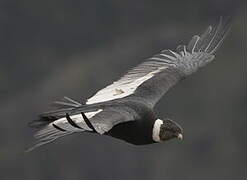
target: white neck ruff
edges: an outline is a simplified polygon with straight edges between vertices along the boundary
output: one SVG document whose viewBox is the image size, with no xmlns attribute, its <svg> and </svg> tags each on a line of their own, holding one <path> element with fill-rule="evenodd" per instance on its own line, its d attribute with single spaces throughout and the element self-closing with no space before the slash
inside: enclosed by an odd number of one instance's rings
<svg viewBox="0 0 247 180">
<path fill-rule="evenodd" d="M 161 141 L 160 138 L 159 133 L 160 135 L 160 128 L 163 123 L 163 121 L 159 119 L 157 119 L 154 124 L 153 128 L 152 137 L 155 142 L 160 142 Z"/>
</svg>

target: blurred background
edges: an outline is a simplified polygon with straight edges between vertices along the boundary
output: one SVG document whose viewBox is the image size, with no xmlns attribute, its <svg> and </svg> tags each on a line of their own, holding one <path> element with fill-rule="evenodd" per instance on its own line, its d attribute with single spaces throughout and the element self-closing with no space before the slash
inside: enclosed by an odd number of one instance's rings
<svg viewBox="0 0 247 180">
<path fill-rule="evenodd" d="M 247 157 L 246 153 L 247 149 L 247 82 L 246 78 L 247 70 L 247 22 L 247 3 L 231 0 L 189 0 L 185 1 L 173 0 L 144 0 L 140 1 L 126 0 L 41 0 L 36 1 L 30 0 L 0 0 L 0 7 L 0 113 L 0 180 L 25 179 L 45 180 L 100 179 L 104 180 L 115 179 L 124 180 L 128 179 L 157 180 L 164 179 L 175 180 L 246 179 Z M 174 49 L 180 44 L 186 44 L 193 35 L 202 33 L 208 25 L 217 23 L 221 15 L 225 16 L 233 15 L 233 27 L 218 52 L 216 60 L 195 74 L 178 84 L 160 101 L 155 110 L 159 116 L 172 118 L 182 125 L 184 129 L 184 141 L 173 140 L 166 143 L 143 146 L 134 146 L 112 138 L 83 133 L 69 136 L 29 153 L 24 153 L 25 149 L 31 146 L 34 141 L 33 136 L 34 130 L 28 128 L 27 123 L 36 118 L 40 112 L 51 110 L 50 103 L 65 96 L 83 102 L 97 91 L 120 77 L 127 70 L 160 51 L 167 48 Z"/>
</svg>

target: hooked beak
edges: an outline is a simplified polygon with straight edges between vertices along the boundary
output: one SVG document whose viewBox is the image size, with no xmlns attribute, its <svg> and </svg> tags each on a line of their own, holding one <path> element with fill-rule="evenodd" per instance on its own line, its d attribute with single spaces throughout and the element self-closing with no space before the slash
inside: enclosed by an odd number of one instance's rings
<svg viewBox="0 0 247 180">
<path fill-rule="evenodd" d="M 183 139 L 183 136 L 180 132 L 177 137 L 180 141 L 181 140 Z"/>
</svg>

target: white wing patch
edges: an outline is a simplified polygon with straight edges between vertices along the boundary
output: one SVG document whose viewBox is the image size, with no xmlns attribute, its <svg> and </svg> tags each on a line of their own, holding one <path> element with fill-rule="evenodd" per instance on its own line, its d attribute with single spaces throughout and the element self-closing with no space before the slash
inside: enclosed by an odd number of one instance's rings
<svg viewBox="0 0 247 180">
<path fill-rule="evenodd" d="M 49 124 L 49 126 L 53 126 L 51 125 L 54 124 L 58 126 L 67 131 L 71 131 L 75 132 L 82 131 L 82 129 L 79 129 L 74 127 L 69 124 L 66 118 L 66 117 L 62 118 L 61 118 L 57 120 L 51 124 Z M 91 131 L 91 130 L 86 124 L 81 114 L 77 114 L 75 115 L 71 115 L 70 118 L 77 124 L 83 128 L 83 130 L 86 130 Z M 94 116 L 102 111 L 102 109 L 99 109 L 99 110 L 91 112 L 89 112 L 85 113 L 85 114 L 88 119 L 90 119 Z"/>
<path fill-rule="evenodd" d="M 36 148 L 44 144 L 50 143 L 60 137 L 76 132 L 82 132 L 87 130 L 90 131 L 92 130 L 87 126 L 81 114 L 71 115 L 70 117 L 77 125 L 83 128 L 83 129 L 76 128 L 69 124 L 66 118 L 61 118 L 53 122 L 48 125 L 43 129 L 42 129 L 35 134 L 35 138 L 37 139 L 37 143 L 32 147 L 27 150 L 27 151 L 31 151 Z M 98 109 L 100 110 L 85 113 L 85 114 L 89 120 L 91 118 L 102 111 L 102 109 Z M 66 131 L 62 131 L 56 128 L 54 128 L 52 124 L 54 124 L 60 128 L 64 129 Z"/>
<path fill-rule="evenodd" d="M 99 91 L 93 96 L 87 100 L 86 104 L 91 104 L 108 101 L 125 97 L 130 95 L 133 94 L 138 87 L 139 86 L 146 81 L 151 78 L 157 73 L 168 67 L 159 67 L 159 68 L 153 71 L 148 73 L 145 75 L 141 77 L 135 77 L 131 76 L 131 74 L 127 76 L 125 76 L 118 81 L 117 81 L 103 89 Z"/>
</svg>

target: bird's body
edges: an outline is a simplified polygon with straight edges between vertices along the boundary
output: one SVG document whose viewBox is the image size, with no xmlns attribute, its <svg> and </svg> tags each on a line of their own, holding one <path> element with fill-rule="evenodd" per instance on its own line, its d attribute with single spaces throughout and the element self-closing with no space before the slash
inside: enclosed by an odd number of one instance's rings
<svg viewBox="0 0 247 180">
<path fill-rule="evenodd" d="M 138 115 L 134 121 L 129 121 L 115 125 L 110 131 L 105 134 L 116 138 L 121 139 L 132 144 L 138 145 L 142 145 L 154 143 L 156 142 L 152 139 L 152 132 L 154 123 L 156 119 L 155 115 L 152 110 L 146 107 L 145 105 L 138 103 L 135 104 L 131 103 L 131 107 Z M 130 107 L 129 104 L 128 107 Z"/>
<path fill-rule="evenodd" d="M 221 19 L 219 25 L 215 28 L 209 27 L 201 36 L 195 35 L 187 46 L 179 46 L 176 51 L 164 50 L 131 70 L 119 80 L 99 91 L 84 104 L 79 103 L 69 98 L 65 97 L 65 101 L 61 102 L 54 102 L 60 107 L 57 110 L 41 114 L 40 119 L 29 123 L 34 127 L 43 127 L 35 136 L 38 140 L 36 147 L 45 144 L 65 135 L 77 132 L 92 132 L 117 138 L 136 145 L 149 144 L 168 140 L 176 137 L 182 139 L 182 128 L 175 122 L 167 118 L 162 120 L 157 117 L 153 111 L 154 106 L 167 91 L 178 82 L 213 60 L 217 49 L 218 49 L 229 29 L 229 22 L 223 23 Z"/>
</svg>

